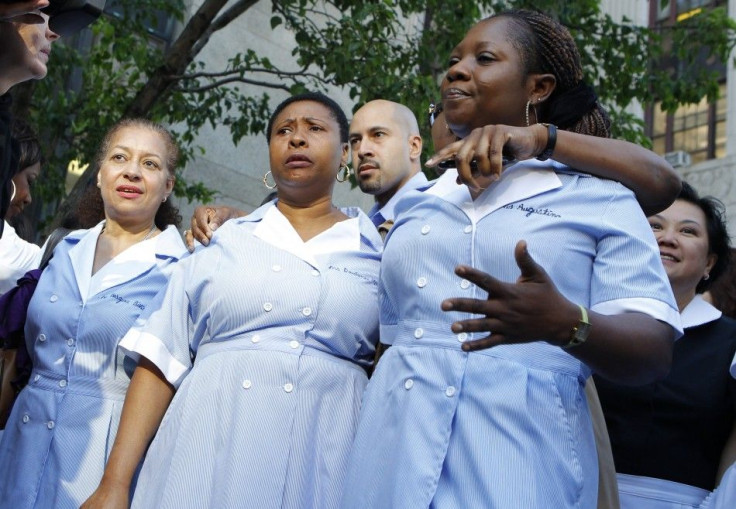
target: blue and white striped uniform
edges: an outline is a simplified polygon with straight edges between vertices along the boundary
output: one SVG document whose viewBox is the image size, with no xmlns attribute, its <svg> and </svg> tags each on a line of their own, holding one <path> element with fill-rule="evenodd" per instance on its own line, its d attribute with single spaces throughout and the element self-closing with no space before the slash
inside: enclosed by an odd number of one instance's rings
<svg viewBox="0 0 736 509">
<path fill-rule="evenodd" d="M 338 223 L 305 243 L 272 202 L 243 218 L 225 223 L 213 236 L 211 244 L 180 264 L 168 287 L 161 310 L 153 315 L 140 333 L 131 332 L 122 344 L 155 363 L 177 390 L 144 461 L 133 503 L 134 508 L 335 508 L 339 502 L 347 460 L 367 379 L 364 367 L 371 362 L 378 336 L 378 278 L 382 241 L 367 216 L 355 208 L 344 211 L 352 218 Z"/>
<path fill-rule="evenodd" d="M 517 241 L 526 239 L 531 256 L 545 268 L 566 298 L 606 314 L 640 310 L 679 328 L 679 317 L 650 227 L 631 192 L 619 184 L 554 167 L 552 163 L 528 162 L 518 163 L 473 202 L 466 187 L 455 184 L 456 172 L 450 170 L 426 191 L 409 193 L 397 206 L 397 220 L 387 238 L 382 265 L 380 295 L 381 342 L 393 344 L 381 360 L 366 390 L 341 508 L 481 508 L 486 509 L 595 508 L 598 476 L 594 439 L 583 386 L 591 370 L 562 349 L 543 342 L 500 346 L 472 353 L 463 353 L 461 343 L 487 334 L 451 333 L 451 323 L 470 317 L 465 313 L 441 311 L 440 302 L 449 297 L 485 298 L 488 294 L 452 272 L 457 264 L 471 265 L 507 282 L 515 282 L 520 273 L 513 254 Z"/>
<path fill-rule="evenodd" d="M 34 365 L 29 383 L 18 396 L 0 444 L 0 507 L 10 509 L 39 508 L 77 508 L 96 490 L 116 434 L 125 395 L 135 364 L 118 349 L 118 342 L 140 316 L 149 312 L 167 282 L 176 261 L 188 253 L 176 228 L 171 226 L 154 238 L 135 244 L 118 255 L 92 275 L 96 244 L 102 227 L 101 223 L 94 228 L 72 232 L 57 246 L 50 264 L 44 271 L 30 303 L 25 331 L 26 344 Z"/>
</svg>

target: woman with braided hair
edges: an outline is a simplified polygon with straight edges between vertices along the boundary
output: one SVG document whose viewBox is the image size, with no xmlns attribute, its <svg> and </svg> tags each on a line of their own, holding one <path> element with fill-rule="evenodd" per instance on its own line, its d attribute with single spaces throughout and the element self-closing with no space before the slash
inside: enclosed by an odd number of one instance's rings
<svg viewBox="0 0 736 509">
<path fill-rule="evenodd" d="M 392 345 L 378 364 L 365 394 L 342 499 L 342 508 L 595 508 L 597 500 L 598 471 L 591 420 L 583 388 L 592 371 L 621 384 L 643 384 L 663 377 L 669 368 L 673 339 L 681 333 L 677 310 L 650 227 L 632 192 L 617 182 L 595 178 L 583 171 L 614 177 L 612 170 L 636 167 L 629 143 L 609 139 L 608 119 L 590 87 L 584 85 L 578 52 L 568 31 L 546 15 L 528 11 L 502 12 L 473 26 L 452 53 L 441 88 L 446 123 L 461 140 L 442 149 L 428 164 L 454 157 L 456 164 L 425 190 L 408 193 L 396 206 L 396 223 L 386 239 L 379 284 L 381 341 Z M 661 206 L 656 200 L 644 203 L 649 209 Z"/>
</svg>

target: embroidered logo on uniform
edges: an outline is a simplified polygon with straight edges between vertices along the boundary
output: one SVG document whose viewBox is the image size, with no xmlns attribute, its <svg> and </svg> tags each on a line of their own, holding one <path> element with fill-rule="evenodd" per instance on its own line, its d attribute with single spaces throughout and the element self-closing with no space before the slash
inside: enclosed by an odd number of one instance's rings
<svg viewBox="0 0 736 509">
<path fill-rule="evenodd" d="M 541 215 L 550 217 L 554 218 L 558 218 L 562 216 L 547 208 L 537 208 L 530 206 L 526 206 L 522 203 L 517 204 L 508 204 L 503 207 L 504 209 L 515 210 L 519 210 L 525 213 L 525 217 L 529 217 L 533 214 Z"/>
<path fill-rule="evenodd" d="M 130 300 L 123 297 L 115 293 L 113 293 L 109 295 L 109 299 L 110 298 L 116 301 L 116 304 L 125 303 L 130 305 Z M 136 300 L 131 304 L 141 310 L 145 310 L 146 305 Z M 102 295 L 101 298 L 104 299 L 108 298 L 108 295 Z"/>
<path fill-rule="evenodd" d="M 345 267 L 339 267 L 331 265 L 327 268 L 330 270 L 334 270 L 342 272 L 359 278 L 374 286 L 378 286 L 378 280 L 367 275 L 356 272 Z"/>
</svg>

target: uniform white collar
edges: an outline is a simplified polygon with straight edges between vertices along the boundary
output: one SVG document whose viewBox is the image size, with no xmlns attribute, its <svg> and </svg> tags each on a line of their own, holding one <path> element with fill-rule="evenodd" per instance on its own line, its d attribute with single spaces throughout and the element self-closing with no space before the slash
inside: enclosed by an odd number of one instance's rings
<svg viewBox="0 0 736 509">
<path fill-rule="evenodd" d="M 717 320 L 722 316 L 722 312 L 703 299 L 702 295 L 697 294 L 683 310 L 681 314 L 681 320 L 683 328 L 688 328 L 697 326 Z"/>
<path fill-rule="evenodd" d="M 339 251 L 360 251 L 360 239 L 359 218 L 355 217 L 336 223 L 331 227 L 305 242 L 301 238 L 286 217 L 279 210 L 275 204 L 265 211 L 262 218 L 253 231 L 253 235 L 275 247 L 291 253 L 315 267 L 320 268 L 317 260 L 318 256 Z"/>
<path fill-rule="evenodd" d="M 77 243 L 69 249 L 69 256 L 82 300 L 86 302 L 88 298 L 112 287 L 126 282 L 133 279 L 149 269 L 157 263 L 157 257 L 178 259 L 186 255 L 187 251 L 177 230 L 173 225 L 169 225 L 162 233 L 148 240 L 135 244 L 119 254 L 107 263 L 93 277 L 92 272 L 97 241 L 101 232 L 104 221 L 89 230 L 72 232 L 63 240 Z"/>
<path fill-rule="evenodd" d="M 467 186 L 456 183 L 457 175 L 457 170 L 452 168 L 447 170 L 426 193 L 437 196 L 461 208 L 472 221 L 476 223 L 489 214 L 509 204 L 561 187 L 561 183 L 554 170 L 559 169 L 567 169 L 567 167 L 550 160 L 543 162 L 532 159 L 519 162 L 507 168 L 502 174 L 500 179 L 493 183 L 473 201 Z"/>
</svg>

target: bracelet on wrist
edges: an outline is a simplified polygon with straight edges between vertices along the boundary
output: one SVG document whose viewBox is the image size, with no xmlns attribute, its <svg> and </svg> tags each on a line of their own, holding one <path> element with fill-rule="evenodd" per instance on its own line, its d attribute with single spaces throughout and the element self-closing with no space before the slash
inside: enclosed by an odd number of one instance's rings
<svg viewBox="0 0 736 509">
<path fill-rule="evenodd" d="M 548 137 L 546 145 L 544 149 L 536 158 L 541 161 L 545 161 L 551 157 L 554 151 L 556 145 L 557 137 L 557 128 L 554 124 L 544 123 L 539 124 L 547 128 Z"/>
<path fill-rule="evenodd" d="M 570 339 L 568 343 L 562 346 L 563 349 L 568 349 L 579 345 L 585 342 L 590 334 L 591 326 L 586 308 L 582 305 L 578 305 L 581 312 L 581 316 L 579 321 L 572 329 L 570 335 Z"/>
</svg>

